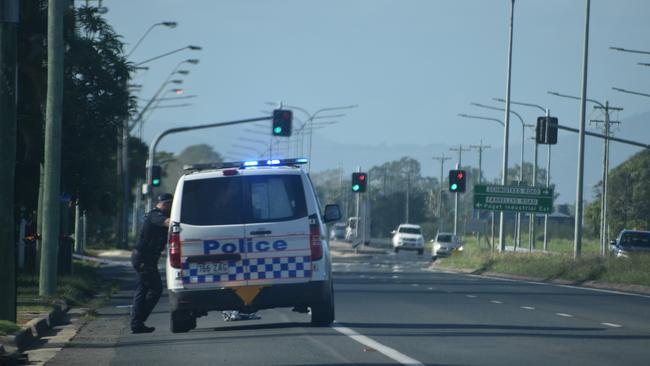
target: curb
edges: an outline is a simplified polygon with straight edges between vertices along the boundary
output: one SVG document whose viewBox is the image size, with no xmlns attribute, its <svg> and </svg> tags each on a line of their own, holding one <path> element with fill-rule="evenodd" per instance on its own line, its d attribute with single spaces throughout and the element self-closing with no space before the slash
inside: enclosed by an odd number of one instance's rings
<svg viewBox="0 0 650 366">
<path fill-rule="evenodd" d="M 58 305 L 54 305 L 54 309 L 48 313 L 45 317 L 37 318 L 31 320 L 23 326 L 21 330 L 11 335 L 4 336 L 0 336 L 0 354 L 1 356 L 4 349 L 5 354 L 12 354 L 23 350 L 28 346 L 32 344 L 37 340 L 44 336 L 47 331 L 60 324 L 63 318 L 70 308 L 67 304 L 62 306 Z"/>
</svg>

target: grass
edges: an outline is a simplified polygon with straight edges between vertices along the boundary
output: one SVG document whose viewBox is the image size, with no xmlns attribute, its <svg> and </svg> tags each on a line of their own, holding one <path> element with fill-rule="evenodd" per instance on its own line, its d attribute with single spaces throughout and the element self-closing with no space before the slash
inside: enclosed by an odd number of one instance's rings
<svg viewBox="0 0 650 366">
<path fill-rule="evenodd" d="M 33 318 L 53 310 L 56 305 L 60 306 L 66 303 L 71 306 L 80 306 L 94 308 L 101 306 L 102 299 L 98 299 L 94 296 L 104 290 L 111 294 L 115 285 L 111 284 L 108 289 L 97 269 L 99 264 L 92 262 L 74 261 L 73 274 L 58 277 L 56 295 L 49 297 L 42 297 L 38 295 L 39 289 L 39 280 L 38 275 L 28 275 L 22 274 L 18 276 L 17 301 L 17 324 L 25 323 Z"/>
<path fill-rule="evenodd" d="M 437 265 L 442 267 L 470 269 L 482 272 L 487 271 L 521 276 L 532 277 L 544 280 L 564 280 L 576 283 L 591 281 L 616 284 L 650 286 L 650 255 L 641 255 L 630 258 L 601 258 L 596 255 L 598 248 L 597 243 L 585 245 L 594 247 L 593 251 L 585 250 L 580 258 L 574 259 L 568 250 L 552 254 L 539 252 L 535 253 L 522 252 L 516 253 L 497 253 L 485 248 L 479 248 L 475 242 L 465 242 L 465 249 L 462 254 L 440 259 Z M 557 247 L 566 246 L 566 243 L 551 242 L 549 246 Z"/>
<path fill-rule="evenodd" d="M 0 336 L 3 336 L 17 331 L 21 328 L 12 322 L 4 320 L 0 320 Z"/>
</svg>

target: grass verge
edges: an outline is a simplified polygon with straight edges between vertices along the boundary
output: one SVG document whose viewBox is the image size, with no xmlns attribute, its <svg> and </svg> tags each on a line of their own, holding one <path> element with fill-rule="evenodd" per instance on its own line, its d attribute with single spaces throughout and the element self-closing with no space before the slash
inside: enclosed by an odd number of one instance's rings
<svg viewBox="0 0 650 366">
<path fill-rule="evenodd" d="M 71 306 L 94 308 L 100 307 L 105 298 L 95 296 L 104 291 L 109 295 L 114 291 L 114 284 L 106 284 L 98 270 L 98 264 L 94 262 L 74 261 L 73 275 L 58 276 L 57 281 L 57 291 L 55 295 L 50 297 L 39 297 L 39 276 L 22 274 L 18 276 L 17 319 L 17 324 L 23 324 L 34 318 L 41 316 L 53 310 L 56 305 L 62 305 L 66 303 Z"/>
<path fill-rule="evenodd" d="M 0 320 L 0 336 L 3 336 L 17 331 L 21 328 L 14 323 L 9 321 L 4 320 Z"/>
<path fill-rule="evenodd" d="M 494 253 L 488 250 L 469 247 L 462 254 L 438 260 L 435 265 L 444 268 L 458 268 L 474 270 L 480 272 L 491 272 L 530 277 L 546 280 L 563 280 L 575 283 L 583 283 L 589 281 L 625 285 L 637 285 L 650 287 L 650 259 L 650 255 L 641 255 L 628 258 L 601 258 L 595 255 L 587 254 L 577 259 L 567 254 L 525 253 Z"/>
</svg>

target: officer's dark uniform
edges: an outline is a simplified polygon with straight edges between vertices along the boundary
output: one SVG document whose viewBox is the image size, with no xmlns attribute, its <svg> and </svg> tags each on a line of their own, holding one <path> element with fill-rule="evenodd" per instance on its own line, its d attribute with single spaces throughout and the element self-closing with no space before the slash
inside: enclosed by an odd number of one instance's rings
<svg viewBox="0 0 650 366">
<path fill-rule="evenodd" d="M 167 241 L 168 227 L 164 224 L 168 216 L 156 207 L 145 216 L 144 222 L 131 258 L 132 264 L 137 274 L 137 287 L 133 299 L 133 306 L 131 316 L 131 328 L 133 332 L 151 332 L 154 328 L 145 327 L 144 323 L 147 319 L 160 298 L 162 291 L 162 284 L 158 267 L 158 261 Z M 168 194 L 159 196 L 158 201 L 166 201 L 172 199 L 172 195 Z"/>
</svg>

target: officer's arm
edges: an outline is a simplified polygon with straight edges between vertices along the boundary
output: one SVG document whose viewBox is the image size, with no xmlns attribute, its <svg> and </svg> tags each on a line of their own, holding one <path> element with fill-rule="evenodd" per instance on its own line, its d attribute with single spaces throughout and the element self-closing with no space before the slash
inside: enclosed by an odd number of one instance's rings
<svg viewBox="0 0 650 366">
<path fill-rule="evenodd" d="M 170 219 L 159 213 L 155 214 L 157 215 L 152 215 L 151 219 L 151 223 L 154 225 L 161 227 L 169 227 Z"/>
</svg>

